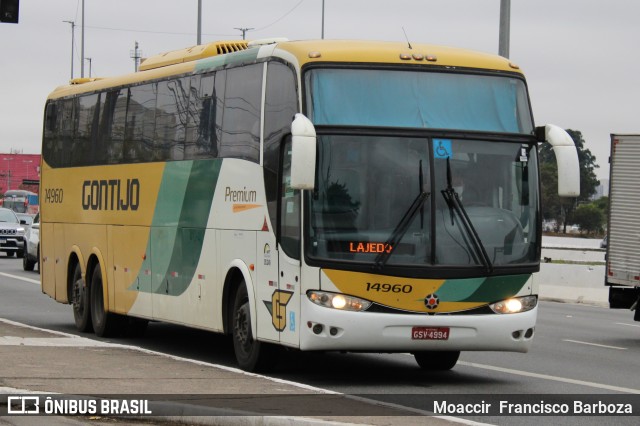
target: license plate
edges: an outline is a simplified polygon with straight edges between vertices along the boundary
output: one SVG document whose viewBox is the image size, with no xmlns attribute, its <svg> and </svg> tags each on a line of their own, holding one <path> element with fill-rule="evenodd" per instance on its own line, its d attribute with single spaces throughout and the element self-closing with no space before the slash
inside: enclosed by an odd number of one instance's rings
<svg viewBox="0 0 640 426">
<path fill-rule="evenodd" d="M 448 340 L 450 331 L 450 327 L 412 327 L 412 340 Z"/>
</svg>

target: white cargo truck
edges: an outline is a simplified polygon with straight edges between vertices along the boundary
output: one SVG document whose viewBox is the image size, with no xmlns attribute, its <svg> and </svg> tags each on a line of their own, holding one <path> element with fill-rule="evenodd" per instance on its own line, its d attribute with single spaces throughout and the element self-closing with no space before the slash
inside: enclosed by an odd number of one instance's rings
<svg viewBox="0 0 640 426">
<path fill-rule="evenodd" d="M 605 285 L 609 287 L 609 298 L 610 308 L 617 309 L 631 309 L 634 313 L 634 321 L 640 321 L 640 180 L 640 134 L 611 134 L 610 175 L 609 209 L 607 237 Z"/>
</svg>

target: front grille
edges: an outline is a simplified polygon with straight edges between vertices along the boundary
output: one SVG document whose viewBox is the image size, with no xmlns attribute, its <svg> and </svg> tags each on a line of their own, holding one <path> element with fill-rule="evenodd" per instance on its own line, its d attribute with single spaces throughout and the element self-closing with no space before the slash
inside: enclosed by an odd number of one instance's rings
<svg viewBox="0 0 640 426">
<path fill-rule="evenodd" d="M 14 229 L 0 229 L 0 235 L 16 235 L 17 233 L 18 232 Z"/>
</svg>

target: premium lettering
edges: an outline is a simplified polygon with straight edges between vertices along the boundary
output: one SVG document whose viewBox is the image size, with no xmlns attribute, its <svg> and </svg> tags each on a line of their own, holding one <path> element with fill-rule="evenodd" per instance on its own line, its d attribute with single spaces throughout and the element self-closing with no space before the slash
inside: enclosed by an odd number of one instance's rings
<svg viewBox="0 0 640 426">
<path fill-rule="evenodd" d="M 229 187 L 225 187 L 225 202 L 256 202 L 257 198 L 257 192 L 249 190 L 245 187 L 241 190 L 233 190 Z"/>
</svg>

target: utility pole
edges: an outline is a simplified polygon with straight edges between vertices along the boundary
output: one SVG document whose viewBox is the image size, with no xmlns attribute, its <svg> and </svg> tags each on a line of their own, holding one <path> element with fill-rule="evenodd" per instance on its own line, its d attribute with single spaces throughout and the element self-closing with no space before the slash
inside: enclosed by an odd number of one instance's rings
<svg viewBox="0 0 640 426">
<path fill-rule="evenodd" d="M 86 57 L 88 58 L 84 58 L 89 62 L 89 78 L 93 77 L 92 76 L 92 58 L 90 57 Z"/>
<path fill-rule="evenodd" d="M 85 11 L 84 4 L 85 4 L 84 0 L 82 0 L 82 19 L 81 40 L 81 78 L 84 78 L 84 50 L 85 32 L 84 34 L 85 26 Z"/>
<path fill-rule="evenodd" d="M 321 17 L 322 15 L 321 24 L 321 39 L 324 39 L 324 35 L 325 17 L 325 0 L 322 0 L 322 12 Z"/>
<path fill-rule="evenodd" d="M 509 58 L 510 32 L 510 8 L 511 0 L 500 0 L 500 19 L 499 42 L 499 55 L 506 58 Z"/>
<path fill-rule="evenodd" d="M 198 7 L 197 28 L 197 45 L 201 45 L 201 41 L 202 23 L 202 0 L 198 0 Z"/>
<path fill-rule="evenodd" d="M 134 50 L 130 51 L 130 57 L 133 59 L 135 64 L 134 67 L 135 72 L 137 72 L 138 71 L 139 63 L 140 58 L 141 59 L 142 55 L 142 51 L 138 50 L 139 45 L 137 41 L 135 41 L 135 46 Z"/>
<path fill-rule="evenodd" d="M 242 32 L 242 39 L 245 40 L 245 36 L 248 31 L 255 29 L 256 28 L 233 28 Z"/>
<path fill-rule="evenodd" d="M 73 21 L 65 21 L 67 20 L 63 21 L 63 22 L 72 24 L 71 25 L 72 32 L 71 45 L 71 75 L 70 79 L 73 80 L 74 68 L 74 44 L 75 26 L 75 22 Z"/>
</svg>

